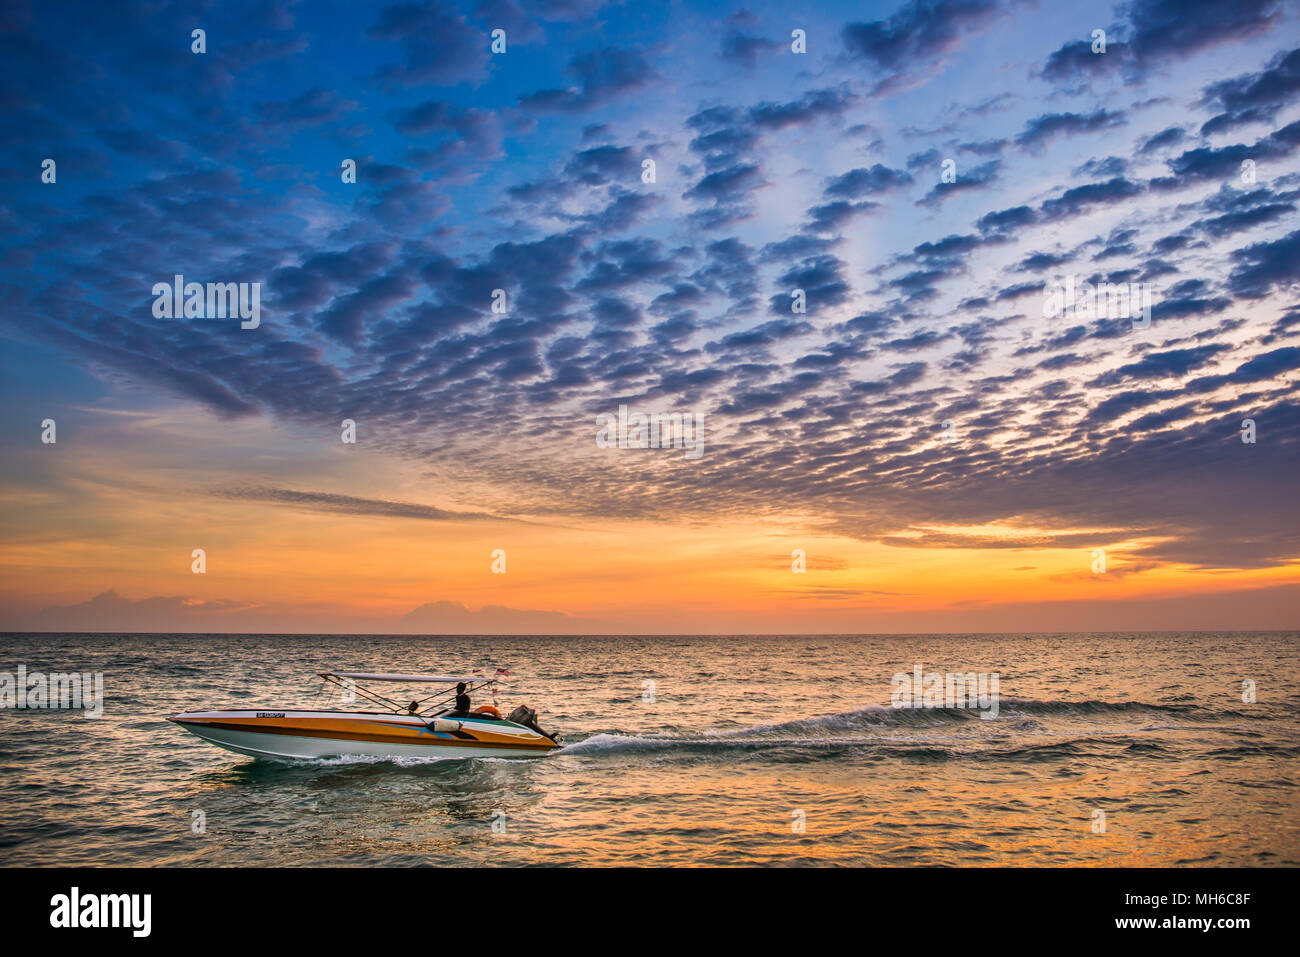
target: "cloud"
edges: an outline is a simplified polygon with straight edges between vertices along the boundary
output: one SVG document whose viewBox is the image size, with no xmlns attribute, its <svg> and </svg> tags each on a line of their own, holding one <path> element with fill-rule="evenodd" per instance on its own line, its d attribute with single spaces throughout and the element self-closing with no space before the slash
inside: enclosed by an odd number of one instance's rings
<svg viewBox="0 0 1300 957">
<path fill-rule="evenodd" d="M 1243 231 L 1271 223 L 1294 214 L 1297 208 L 1291 203 L 1269 203 L 1242 210 L 1238 210 L 1215 217 L 1199 220 L 1192 224 L 1193 228 L 1199 229 L 1218 239 Z"/>
<path fill-rule="evenodd" d="M 111 588 L 82 603 L 50 606 L 17 621 L 23 629 L 39 632 L 104 633 L 235 633 L 271 634 L 301 632 L 320 634 L 515 634 L 573 634 L 608 633 L 614 628 L 608 623 L 573 617 L 561 612 L 520 609 L 487 604 L 474 612 L 461 603 L 444 599 L 423 604 L 403 615 L 364 615 L 328 605 L 279 603 L 273 604 L 180 596 L 156 596 L 137 600 L 127 599 Z"/>
<path fill-rule="evenodd" d="M 716 203 L 733 203 L 744 198 L 750 193 L 766 184 L 757 165 L 739 165 L 709 173 L 682 195 L 685 199 L 710 200 Z"/>
<path fill-rule="evenodd" d="M 913 183 L 913 176 L 903 171 L 891 169 L 881 164 L 876 164 L 868 169 L 862 167 L 851 170 L 832 179 L 825 189 L 825 195 L 829 197 L 855 199 L 867 195 L 884 192 Z"/>
<path fill-rule="evenodd" d="M 350 515 L 440 521 L 515 521 L 490 514 L 476 512 L 456 512 L 419 504 L 363 498 L 332 493 L 314 492 L 268 487 L 238 487 L 213 490 L 212 494 L 224 498 L 272 503 L 310 510 Z"/>
<path fill-rule="evenodd" d="M 1266 33 L 1280 21 L 1280 0 L 1247 0 L 1238 4 L 1225 4 L 1210 0 L 1132 0 L 1116 8 L 1122 20 L 1106 27 L 1106 52 L 1092 53 L 1092 37 L 1067 42 L 1050 55 L 1037 74 L 1063 91 L 1076 93 L 1087 88 L 1094 79 L 1122 73 L 1128 83 L 1135 83 L 1165 63 L 1183 59 L 1227 43 L 1238 43 Z"/>
<path fill-rule="evenodd" d="M 937 183 L 926 196 L 917 201 L 917 205 L 939 206 L 949 198 L 964 192 L 983 189 L 995 183 L 1002 164 L 996 159 L 967 170 L 958 170 L 955 181 L 949 183 L 941 182 Z"/>
<path fill-rule="evenodd" d="M 1209 0 L 1135 0 L 1127 8 L 1131 36 L 1130 45 L 1139 62 L 1148 63 L 1189 56 L 1225 43 L 1236 42 L 1267 32 L 1281 17 L 1279 0 L 1242 0 L 1227 4 Z"/>
<path fill-rule="evenodd" d="M 1086 86 L 1091 80 L 1120 72 L 1130 54 L 1129 46 L 1108 37 L 1104 52 L 1093 52 L 1093 40 L 1076 40 L 1066 43 L 1051 54 L 1037 75 L 1061 88 L 1077 90 Z"/>
<path fill-rule="evenodd" d="M 1174 377 L 1185 377 L 1191 370 L 1207 363 L 1227 348 L 1225 344 L 1211 344 L 1193 348 L 1149 353 L 1137 362 L 1126 365 L 1097 377 L 1088 383 L 1089 388 L 1109 387 L 1130 380 L 1156 379 Z"/>
<path fill-rule="evenodd" d="M 432 2 L 406 2 L 387 5 L 380 10 L 377 20 L 367 32 L 373 38 L 399 44 L 403 55 L 402 64 L 388 64 L 379 69 L 379 77 L 386 82 L 400 85 L 435 84 L 454 84 L 478 80 L 485 74 L 489 55 L 487 38 L 483 32 L 470 25 L 462 15 L 450 5 L 432 0 Z"/>
<path fill-rule="evenodd" d="M 1204 90 L 1203 103 L 1218 107 L 1222 112 L 1208 120 L 1201 128 L 1202 137 L 1224 132 L 1241 125 L 1271 121 L 1280 109 L 1295 99 L 1300 90 L 1300 48 L 1278 54 L 1265 69 L 1240 75 L 1210 84 Z"/>
<path fill-rule="evenodd" d="M 647 87 L 660 79 L 659 75 L 640 52 L 609 47 L 577 54 L 570 61 L 566 69 L 577 81 L 576 87 L 545 89 L 519 97 L 519 106 L 524 110 L 542 113 L 549 112 L 584 112 Z"/>
<path fill-rule="evenodd" d="M 1219 148 L 1207 147 L 1194 148 L 1166 161 L 1174 176 L 1153 178 L 1149 184 L 1152 188 L 1163 190 L 1181 189 L 1207 180 L 1224 179 L 1240 174 L 1246 161 L 1259 162 L 1270 159 L 1279 159 L 1290 155 L 1300 144 L 1300 119 L 1247 146 L 1239 143 Z"/>
<path fill-rule="evenodd" d="M 934 63 L 957 48 L 964 39 L 977 34 L 990 27 L 1003 11 L 995 0 L 910 0 L 888 19 L 849 23 L 842 28 L 841 39 L 850 58 L 863 63 L 881 78 L 876 92 L 885 92 L 906 84 L 913 77 L 922 73 L 932 74 Z"/>
<path fill-rule="evenodd" d="M 489 111 L 475 108 L 461 109 L 443 100 L 427 100 L 400 113 L 393 122 L 398 131 L 410 137 L 417 137 L 424 141 L 431 135 L 444 135 L 447 140 L 433 148 L 424 145 L 414 148 L 411 155 L 422 167 L 433 167 L 453 159 L 479 162 L 497 157 L 502 149 L 504 135 L 498 118 Z"/>
<path fill-rule="evenodd" d="M 289 100 L 257 103 L 255 109 L 260 122 L 284 130 L 296 130 L 327 123 L 336 123 L 349 113 L 357 109 L 359 104 L 323 87 L 316 86 Z"/>
<path fill-rule="evenodd" d="M 1084 210 L 1097 205 L 1104 205 L 1130 199 L 1143 191 L 1141 186 L 1123 177 L 1116 177 L 1104 182 L 1086 184 L 1066 190 L 1058 197 L 1046 200 L 1041 204 L 1041 213 L 1048 222 L 1076 215 Z"/>
<path fill-rule="evenodd" d="M 1231 253 L 1232 260 L 1236 265 L 1229 277 L 1229 286 L 1235 295 L 1253 299 L 1265 296 L 1275 287 L 1300 282 L 1300 229 L 1277 240 L 1257 243 Z"/>
<path fill-rule="evenodd" d="M 856 104 L 858 98 L 846 88 L 825 88 L 807 92 L 795 100 L 777 102 L 763 101 L 749 108 L 746 112 L 749 122 L 762 131 L 773 132 L 810 124 L 822 119 L 841 117 Z"/>
<path fill-rule="evenodd" d="M 1100 109 L 1088 114 L 1066 113 L 1045 114 L 1030 120 L 1015 140 L 1018 145 L 1028 148 L 1035 148 L 1061 135 L 1075 135 L 1109 129 L 1123 124 L 1126 120 L 1122 113 Z"/>
<path fill-rule="evenodd" d="M 1176 126 L 1167 128 L 1145 139 L 1138 151 L 1143 154 L 1152 153 L 1181 142 L 1185 137 L 1185 131 Z"/>
<path fill-rule="evenodd" d="M 721 40 L 720 55 L 725 61 L 739 65 L 750 70 L 754 69 L 760 57 L 777 51 L 783 48 L 783 44 L 768 38 L 747 33 L 740 29 L 734 27 L 726 32 Z"/>
</svg>

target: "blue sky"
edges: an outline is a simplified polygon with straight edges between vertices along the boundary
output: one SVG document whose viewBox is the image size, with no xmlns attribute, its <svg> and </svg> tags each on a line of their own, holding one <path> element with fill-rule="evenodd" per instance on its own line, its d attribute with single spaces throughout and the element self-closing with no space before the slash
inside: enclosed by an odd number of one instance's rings
<svg viewBox="0 0 1300 957">
<path fill-rule="evenodd" d="M 215 441 L 202 494 L 283 504 L 273 491 L 292 483 L 298 507 L 384 516 L 403 501 L 528 521 L 730 523 L 766 515 L 845 539 L 907 549 L 987 549 L 1028 546 L 1073 547 L 1122 540 L 1129 571 L 1294 571 L 1297 552 L 1295 376 L 1300 363 L 1300 29 L 1294 2 L 1017 3 L 996 0 L 740 5 L 494 0 L 482 3 L 8 4 L 0 26 L 3 103 L 3 433 L 14 549 L 51 538 L 79 543 L 111 506 L 70 517 L 66 505 L 159 465 L 146 440 L 103 425 L 133 416 L 184 423 L 185 442 Z M 621 405 L 708 413 L 711 454 L 688 466 L 677 457 L 608 459 L 591 448 L 594 417 Z M 263 325 L 153 318 L 151 286 L 179 272 L 194 281 L 262 282 Z M 1043 286 L 1066 277 L 1151 284 L 1154 321 L 1044 319 Z M 340 470 L 288 444 L 270 457 L 215 437 L 249 422 L 296 437 L 327 433 L 352 416 L 389 465 Z M 58 466 L 33 443 L 34 424 L 49 415 L 105 460 Z M 490 312 L 495 288 L 509 291 L 509 315 Z M 1239 441 L 1245 417 L 1258 421 L 1258 444 Z M 206 29 L 207 53 L 190 52 L 192 29 Z M 506 30 L 507 52 L 490 52 L 492 29 Z M 43 159 L 57 160 L 57 183 L 41 182 Z M 357 183 L 340 181 L 343 159 L 357 161 Z M 807 313 L 790 312 L 793 288 L 806 292 Z M 793 29 L 806 31 L 807 53 L 791 52 Z M 381 477 L 407 467 L 427 484 Z M 1095 29 L 1106 30 L 1106 53 L 1090 50 Z"/>
</svg>

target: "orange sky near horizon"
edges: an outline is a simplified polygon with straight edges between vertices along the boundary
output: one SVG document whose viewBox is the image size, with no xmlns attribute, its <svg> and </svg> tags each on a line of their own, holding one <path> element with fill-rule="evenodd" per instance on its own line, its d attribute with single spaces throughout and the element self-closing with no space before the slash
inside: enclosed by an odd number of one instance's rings
<svg viewBox="0 0 1300 957">
<path fill-rule="evenodd" d="M 1212 571 L 1144 561 L 1132 553 L 1146 543 L 1115 529 L 1040 529 L 1007 522 L 989 526 L 925 528 L 972 544 L 912 548 L 859 540 L 821 528 L 815 515 L 687 516 L 680 522 L 554 517 L 435 519 L 339 512 L 317 504 L 289 504 L 230 496 L 228 488 L 260 485 L 483 513 L 475 498 L 497 498 L 497 490 L 456 487 L 454 499 L 397 456 L 339 448 L 256 421 L 201 428 L 194 412 L 175 418 L 87 410 L 96 423 L 93 442 L 73 429 L 59 447 L 35 449 L 18 467 L 48 480 L 6 486 L 3 507 L 10 517 L 0 555 L 4 628 L 19 630 L 41 608 L 79 604 L 109 589 L 128 600 L 184 596 L 199 610 L 229 602 L 254 617 L 261 608 L 308 631 L 353 620 L 367 629 L 435 601 L 553 612 L 615 630 L 715 631 L 758 630 L 825 631 L 925 629 L 940 618 L 960 628 L 963 608 L 995 631 L 1000 622 L 974 611 L 1027 604 L 1093 602 L 1097 612 L 1083 627 L 1128 630 L 1124 613 L 1105 614 L 1107 605 L 1227 593 L 1299 583 L 1296 567 Z M 1286 590 L 1276 608 L 1267 602 L 1241 628 L 1286 626 Z M 1096 543 L 1088 548 L 1041 546 L 1038 540 L 1073 533 Z M 206 573 L 193 574 L 191 554 L 196 547 L 206 551 Z M 1094 547 L 1106 551 L 1106 573 L 1093 573 Z M 794 572 L 793 550 L 806 552 L 806 573 Z M 492 571 L 495 549 L 506 553 L 506 573 Z M 225 471 L 236 449 L 243 473 Z M 1013 631 L 1019 618 L 1009 613 L 1003 628 Z"/>
</svg>

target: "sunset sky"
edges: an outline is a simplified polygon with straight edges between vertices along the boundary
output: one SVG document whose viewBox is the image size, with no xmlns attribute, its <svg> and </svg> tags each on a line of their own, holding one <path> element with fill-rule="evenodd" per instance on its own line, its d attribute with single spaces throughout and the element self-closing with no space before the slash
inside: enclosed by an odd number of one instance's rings
<svg viewBox="0 0 1300 957">
<path fill-rule="evenodd" d="M 1026 3 L 973 0 L 797 5 L 609 2 L 77 4 L 30 2 L 0 12 L 0 98 L 4 101 L 0 252 L 1 630 L 441 632 L 913 632 L 1295 628 L 1300 607 L 1300 413 L 1300 14 L 1291 2 Z M 259 327 L 228 318 L 156 318 L 152 288 L 182 273 L 187 281 L 262 283 Z M 1154 304 L 1147 329 L 1126 318 L 1044 317 L 1044 289 L 1067 278 L 1149 284 Z M 631 411 L 704 414 L 704 451 L 597 447 L 597 415 Z M 190 52 L 194 28 L 206 30 L 206 53 Z M 341 442 L 343 419 L 356 422 L 356 444 Z"/>
</svg>

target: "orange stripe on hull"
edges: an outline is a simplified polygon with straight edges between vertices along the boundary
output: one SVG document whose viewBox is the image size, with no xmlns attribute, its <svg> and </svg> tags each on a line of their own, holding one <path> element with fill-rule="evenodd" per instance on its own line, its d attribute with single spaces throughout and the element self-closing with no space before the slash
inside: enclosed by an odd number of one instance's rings
<svg viewBox="0 0 1300 957">
<path fill-rule="evenodd" d="M 365 722 L 374 725 L 384 725 L 385 731 L 365 731 L 357 729 L 358 722 L 323 719 L 294 720 L 286 718 L 285 723 L 272 725 L 255 719 L 232 718 L 219 721 L 186 721 L 177 723 L 209 728 L 260 733 L 377 743 L 394 743 L 408 745 L 433 745 L 447 747 L 506 747 L 522 750 L 551 750 L 558 746 L 545 739 L 535 742 L 523 741 L 516 737 L 491 733 L 478 729 L 462 732 L 471 736 L 471 740 L 430 732 L 426 729 L 401 725 L 385 725 L 381 722 Z"/>
</svg>

